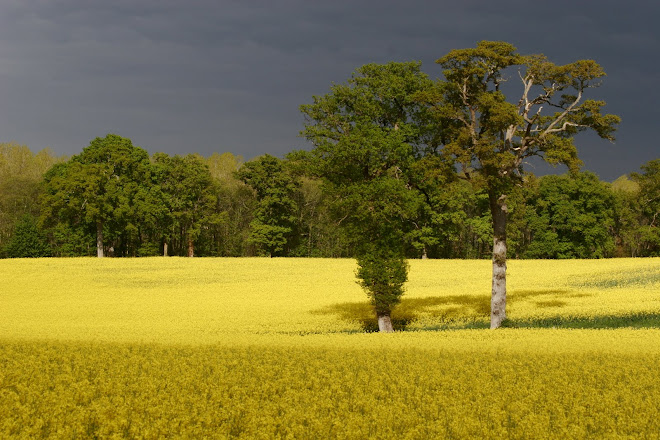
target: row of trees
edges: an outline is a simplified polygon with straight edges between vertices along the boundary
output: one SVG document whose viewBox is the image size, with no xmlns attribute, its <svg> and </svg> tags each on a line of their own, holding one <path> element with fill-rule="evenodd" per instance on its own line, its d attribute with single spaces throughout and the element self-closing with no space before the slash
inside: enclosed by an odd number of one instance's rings
<svg viewBox="0 0 660 440">
<path fill-rule="evenodd" d="M 445 80 L 434 81 L 421 72 L 420 62 L 362 66 L 345 84 L 335 84 L 327 95 L 313 98 L 313 103 L 300 107 L 307 120 L 301 135 L 313 144 L 311 151 L 292 152 L 284 161 L 268 155 L 224 173 L 224 181 L 214 174 L 214 160 L 192 155 L 184 157 L 157 154 L 152 156 L 115 134 L 96 139 L 78 155 L 47 170 L 41 188 L 39 225 L 55 255 L 89 253 L 123 255 L 223 255 L 233 241 L 241 244 L 227 254 L 355 256 L 359 263 L 358 277 L 373 301 L 381 330 L 390 331 L 389 313 L 399 300 L 407 277 L 407 256 L 481 257 L 491 251 L 493 264 L 491 327 L 496 329 L 506 317 L 506 260 L 508 256 L 546 258 L 657 254 L 657 160 L 643 166 L 643 172 L 607 185 L 591 173 L 581 173 L 573 136 L 587 129 L 611 141 L 620 117 L 601 113 L 604 102 L 584 98 L 588 90 L 599 86 L 605 72 L 591 59 L 558 66 L 541 55 L 520 55 L 509 43 L 484 41 L 474 48 L 454 50 L 437 61 L 444 69 Z M 568 167 L 570 175 L 538 178 L 523 171 L 523 162 L 533 156 Z M 510 102 L 502 90 L 514 90 L 506 80 L 518 76 L 521 92 Z M 15 252 L 16 233 L 7 249 Z"/>
<path fill-rule="evenodd" d="M 79 156 L 65 160 L 46 150 L 33 154 L 28 147 L 15 144 L 0 144 L 0 248 L 4 257 L 112 255 L 119 256 L 147 256 L 151 255 L 353 257 L 364 236 L 346 212 L 377 216 L 360 220 L 383 228 L 403 214 L 407 221 L 396 225 L 396 239 L 405 258 L 488 258 L 492 250 L 491 216 L 486 191 L 476 183 L 460 179 L 445 183 L 442 176 L 426 177 L 427 188 L 422 196 L 385 180 L 369 188 L 334 187 L 301 173 L 299 160 L 263 156 L 247 163 L 227 152 L 206 158 L 196 155 L 170 157 L 160 152 L 149 157 L 143 150 L 138 156 L 144 167 L 127 186 L 121 180 L 129 177 L 116 165 L 107 184 L 98 180 L 104 173 L 84 171 Z M 589 172 L 538 177 L 528 173 L 509 197 L 509 258 L 592 258 L 660 256 L 660 159 L 642 165 L 641 170 L 608 183 Z M 363 209 L 362 201 L 372 199 L 373 209 Z M 108 139 L 122 139 L 112 135 L 91 142 L 96 145 Z M 103 246 L 97 246 L 99 220 Z M 120 149 L 110 146 L 115 161 Z M 398 201 L 394 207 L 384 204 L 390 199 Z M 395 196 L 401 190 L 406 198 Z M 376 196 L 383 197 L 378 207 Z"/>
</svg>

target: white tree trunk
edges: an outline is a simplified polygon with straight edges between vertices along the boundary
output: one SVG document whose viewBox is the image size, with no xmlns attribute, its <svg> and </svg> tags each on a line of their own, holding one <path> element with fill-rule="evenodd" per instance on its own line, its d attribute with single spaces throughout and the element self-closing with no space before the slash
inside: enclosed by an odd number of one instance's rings
<svg viewBox="0 0 660 440">
<path fill-rule="evenodd" d="M 506 319 L 506 271 L 507 267 L 506 262 L 506 241 L 496 237 L 494 238 L 493 255 L 492 289 L 491 304 L 491 311 L 490 328 L 495 329 L 501 326 L 502 322 Z"/>
<path fill-rule="evenodd" d="M 507 266 L 506 262 L 507 254 L 506 231 L 507 213 L 506 197 L 502 195 L 498 196 L 489 195 L 491 210 L 493 221 L 493 233 L 494 231 L 492 262 L 492 284 L 491 305 L 490 328 L 495 329 L 500 327 L 502 323 L 506 318 L 506 274 Z"/>
<path fill-rule="evenodd" d="M 388 314 L 378 314 L 378 322 L 379 332 L 384 333 L 390 333 L 394 331 L 393 328 L 390 315 Z"/>
<path fill-rule="evenodd" d="M 194 244 L 192 238 L 189 237 L 188 240 L 187 256 L 190 257 L 194 257 Z"/>
<path fill-rule="evenodd" d="M 103 223 L 99 221 L 97 223 L 97 256 L 98 258 L 102 258 L 104 257 L 103 244 Z"/>
</svg>

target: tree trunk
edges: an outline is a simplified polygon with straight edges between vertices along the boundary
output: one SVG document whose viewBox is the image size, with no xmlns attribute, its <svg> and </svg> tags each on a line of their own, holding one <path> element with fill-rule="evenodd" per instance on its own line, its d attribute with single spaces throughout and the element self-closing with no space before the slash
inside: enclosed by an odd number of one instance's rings
<svg viewBox="0 0 660 440">
<path fill-rule="evenodd" d="M 506 318 L 506 271 L 507 267 L 506 262 L 507 253 L 506 232 L 506 227 L 508 210 L 506 203 L 506 195 L 499 195 L 496 193 L 489 193 L 489 199 L 493 223 L 493 229 L 492 280 L 491 309 L 490 328 L 495 329 L 500 327 L 502 323 Z"/>
<path fill-rule="evenodd" d="M 163 256 L 168 256 L 168 245 L 166 241 L 164 241 L 163 248 Z"/>
<path fill-rule="evenodd" d="M 97 221 L 97 257 L 99 258 L 103 258 L 104 256 L 103 245 L 103 224 L 101 221 Z"/>
<path fill-rule="evenodd" d="M 391 333 L 394 331 L 393 328 L 390 315 L 389 313 L 379 313 L 378 315 L 377 313 L 379 332 L 386 333 Z"/>
<path fill-rule="evenodd" d="M 425 246 L 423 249 L 423 250 L 422 254 L 421 259 L 426 260 L 424 259 L 428 259 L 427 250 Z"/>
<path fill-rule="evenodd" d="M 187 256 L 189 257 L 193 257 L 194 255 L 194 246 L 193 241 L 191 237 L 188 238 Z"/>
</svg>

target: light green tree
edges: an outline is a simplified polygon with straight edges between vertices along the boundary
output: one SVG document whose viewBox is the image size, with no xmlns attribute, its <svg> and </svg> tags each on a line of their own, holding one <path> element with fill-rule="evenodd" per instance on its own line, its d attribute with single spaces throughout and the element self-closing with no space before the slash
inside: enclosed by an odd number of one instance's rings
<svg viewBox="0 0 660 440">
<path fill-rule="evenodd" d="M 243 157 L 229 153 L 213 153 L 207 160 L 215 188 L 217 221 L 211 225 L 205 237 L 208 251 L 211 255 L 222 256 L 237 256 L 248 255 L 249 245 L 250 224 L 253 220 L 253 214 L 256 208 L 256 201 L 254 191 L 237 177 L 236 173 L 244 163 Z"/>
<path fill-rule="evenodd" d="M 48 148 L 34 154 L 27 146 L 11 142 L 9 143 L 0 143 L 0 247 L 8 243 L 11 239 L 17 225 L 26 214 L 34 218 L 39 217 L 41 209 L 39 198 L 41 191 L 41 182 L 46 171 L 56 163 L 60 162 L 63 158 L 58 158 Z"/>
</svg>

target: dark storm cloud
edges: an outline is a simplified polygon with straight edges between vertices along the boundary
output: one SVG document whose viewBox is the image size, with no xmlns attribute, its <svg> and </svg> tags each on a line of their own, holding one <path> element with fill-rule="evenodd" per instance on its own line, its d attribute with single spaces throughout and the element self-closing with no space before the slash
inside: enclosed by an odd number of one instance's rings
<svg viewBox="0 0 660 440">
<path fill-rule="evenodd" d="M 16 140 L 36 150 L 50 145 L 58 154 L 76 154 L 94 137 L 113 132 L 128 137 L 151 152 L 162 151 L 170 153 L 229 151 L 249 157 L 267 152 L 279 155 L 307 145 L 296 135 L 303 125 L 298 106 L 311 100 L 311 96 L 326 93 L 332 82 L 344 82 L 355 68 L 369 62 L 423 60 L 425 71 L 435 78 L 442 74 L 434 61 L 452 48 L 469 47 L 483 39 L 513 42 L 523 53 L 543 52 L 556 62 L 565 63 L 581 58 L 593 58 L 603 65 L 609 76 L 593 96 L 608 101 L 607 111 L 624 116 L 616 146 L 588 135 L 577 139 L 587 168 L 609 179 L 637 169 L 641 163 L 659 156 L 653 135 L 657 69 L 659 7 L 647 2 L 573 2 L 469 1 L 464 2 L 398 1 L 185 1 L 160 0 L 100 1 L 78 0 L 46 1 L 16 0 L 0 3 L 0 141 Z"/>
</svg>

